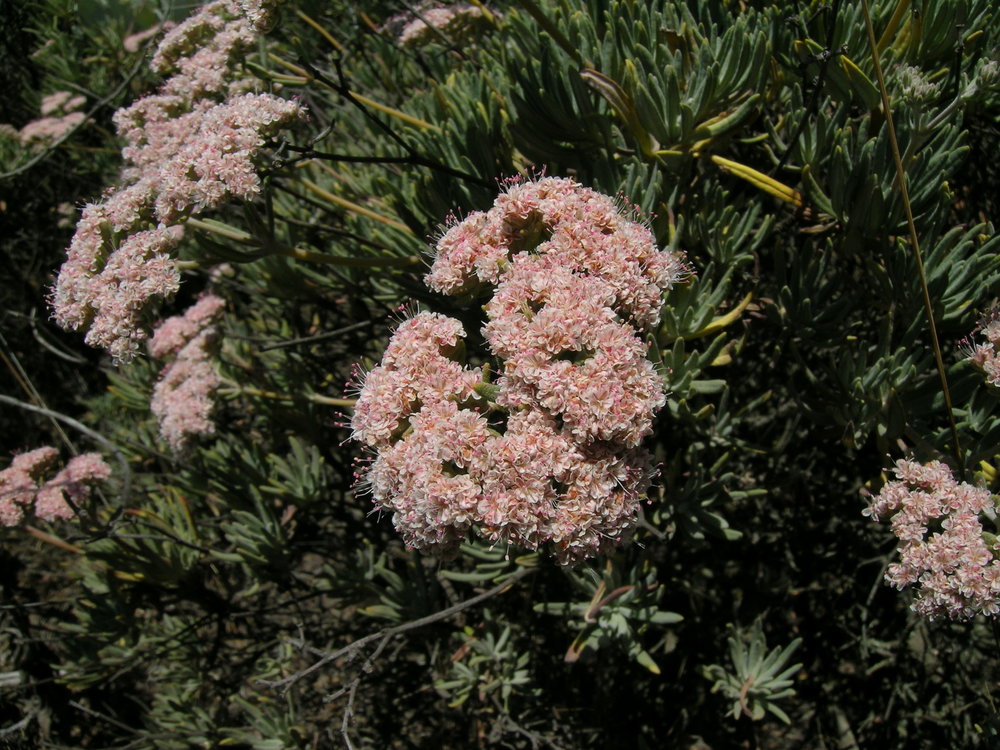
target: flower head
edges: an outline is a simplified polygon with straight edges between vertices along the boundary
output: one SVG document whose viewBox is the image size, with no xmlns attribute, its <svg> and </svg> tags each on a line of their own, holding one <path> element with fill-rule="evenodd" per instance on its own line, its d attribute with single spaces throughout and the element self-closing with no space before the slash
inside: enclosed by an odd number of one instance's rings
<svg viewBox="0 0 1000 750">
<path fill-rule="evenodd" d="M 52 293 L 53 316 L 62 327 L 87 331 L 86 342 L 107 349 L 118 362 L 128 362 L 146 338 L 145 313 L 154 301 L 174 295 L 180 278 L 172 258 L 181 236 L 180 225 L 190 217 L 215 208 L 232 199 L 251 200 L 261 191 L 256 168 L 257 155 L 269 137 L 305 113 L 301 105 L 269 94 L 249 92 L 238 67 L 244 51 L 253 46 L 275 3 L 265 0 L 213 0 L 164 35 L 151 64 L 154 70 L 169 75 L 157 93 L 140 99 L 115 113 L 114 122 L 126 145 L 122 151 L 127 163 L 122 172 L 123 187 L 85 208 Z M 69 106 L 53 100 L 51 106 Z"/>
<path fill-rule="evenodd" d="M 161 434 L 175 452 L 182 452 L 195 438 L 214 434 L 215 425 L 212 415 L 214 408 L 214 394 L 222 382 L 216 370 L 212 357 L 218 333 L 216 323 L 223 313 L 224 301 L 215 295 L 205 295 L 182 315 L 173 317 L 163 322 L 156 330 L 150 345 L 150 353 L 155 359 L 168 359 L 154 388 L 150 408 L 158 420 Z"/>
<path fill-rule="evenodd" d="M 912 584 L 919 587 L 913 606 L 914 610 L 931 618 L 943 615 L 953 619 L 966 619 L 979 614 L 993 615 L 1000 611 L 1000 563 L 995 559 L 996 545 L 992 546 L 985 541 L 979 515 L 993 505 L 989 491 L 955 480 L 947 466 L 936 460 L 925 465 L 910 460 L 899 460 L 894 469 L 897 479 L 887 483 L 863 513 L 877 520 L 890 519 L 892 530 L 899 540 L 900 562 L 890 565 L 885 580 L 900 589 Z"/>
<path fill-rule="evenodd" d="M 43 447 L 15 456 L 9 467 L 0 472 L 0 525 L 10 527 L 18 525 L 23 519 L 26 512 L 31 508 L 37 518 L 47 521 L 71 519 L 75 513 L 74 508 L 86 501 L 93 487 L 110 476 L 110 469 L 98 453 L 82 454 L 73 458 L 54 477 L 43 483 L 43 477 L 51 468 L 58 457 L 58 451 L 51 447 Z"/>
<path fill-rule="evenodd" d="M 1000 306 L 993 305 L 980 320 L 977 331 L 986 341 L 976 341 L 969 344 L 966 358 L 986 376 L 986 382 L 995 387 L 1000 388 L 1000 360 L 997 356 L 997 348 L 1000 343 Z"/>
<path fill-rule="evenodd" d="M 535 181 L 516 183 L 500 195 L 489 212 L 473 214 L 446 232 L 437 245 L 436 259 L 425 281 L 432 290 L 453 295 L 477 284 L 497 284 L 511 260 L 524 255 L 548 255 L 563 268 L 604 281 L 614 292 L 613 310 L 645 331 L 659 320 L 662 293 L 687 274 L 682 255 L 656 249 L 650 230 L 623 214 L 616 200 L 564 178 L 545 177 Z"/>
<path fill-rule="evenodd" d="M 465 3 L 455 3 L 447 6 L 437 7 L 427 7 L 416 12 L 416 17 L 406 23 L 399 34 L 399 45 L 406 47 L 418 47 L 430 42 L 440 42 L 444 40 L 450 43 L 467 44 L 490 25 L 487 15 L 480 7 Z"/>
<path fill-rule="evenodd" d="M 48 521 L 71 519 L 75 515 L 74 506 L 79 507 L 88 499 L 93 487 L 110 476 L 111 470 L 99 453 L 86 453 L 72 458 L 62 470 L 40 488 L 35 499 L 34 512 L 38 518 Z"/>
<path fill-rule="evenodd" d="M 382 363 L 365 377 L 352 421 L 355 437 L 377 452 L 364 481 L 381 507 L 394 511 L 394 523 L 412 546 L 452 549 L 467 531 L 474 531 L 494 543 L 549 550 L 564 564 L 605 552 L 629 536 L 639 503 L 653 475 L 648 455 L 638 447 L 665 401 L 661 378 L 647 356 L 643 335 L 659 321 L 662 294 L 685 273 L 681 255 L 657 250 L 648 229 L 628 216 L 614 200 L 566 179 L 544 178 L 529 183 L 514 182 L 488 212 L 477 212 L 451 227 L 437 243 L 437 255 L 426 282 L 433 290 L 454 295 L 491 291 L 482 333 L 497 374 L 496 382 L 483 382 L 485 369 L 470 370 L 460 365 L 463 331 L 458 321 L 424 312 L 399 328 L 388 345 Z M 487 430 L 485 419 L 507 417 Z M 461 461 L 455 460 L 456 444 L 462 447 Z"/>
</svg>

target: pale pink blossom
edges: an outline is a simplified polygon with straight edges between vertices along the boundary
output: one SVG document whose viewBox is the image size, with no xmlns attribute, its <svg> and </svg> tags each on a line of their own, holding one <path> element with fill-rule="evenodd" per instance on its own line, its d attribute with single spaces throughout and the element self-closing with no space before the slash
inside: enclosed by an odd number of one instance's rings
<svg viewBox="0 0 1000 750">
<path fill-rule="evenodd" d="M 643 449 L 616 451 L 604 446 L 592 446 L 583 450 L 583 458 L 572 466 L 564 481 L 565 489 L 560 498 L 550 525 L 550 541 L 555 557 L 563 563 L 575 563 L 600 554 L 607 554 L 630 537 L 637 523 L 638 507 L 648 488 L 655 472 L 649 456 Z"/>
<path fill-rule="evenodd" d="M 0 525 L 10 527 L 18 525 L 30 509 L 38 519 L 49 521 L 72 518 L 75 514 L 71 503 L 78 506 L 88 499 L 92 487 L 110 477 L 110 469 L 98 453 L 82 454 L 70 460 L 63 469 L 47 482 L 42 482 L 44 476 L 51 468 L 58 457 L 58 451 L 51 447 L 44 447 L 15 456 L 8 468 L 0 472 Z"/>
<path fill-rule="evenodd" d="M 85 339 L 89 345 L 106 348 L 117 361 L 130 361 L 137 352 L 139 343 L 148 336 L 142 324 L 149 307 L 154 300 L 172 296 L 179 287 L 179 274 L 171 254 L 183 234 L 180 227 L 158 228 L 127 235 L 117 248 L 109 252 L 101 227 L 105 214 L 95 211 L 98 215 L 92 220 L 85 216 L 71 245 L 67 261 L 61 269 L 53 291 L 52 303 L 56 320 L 65 327 L 76 329 L 88 328 Z"/>
<path fill-rule="evenodd" d="M 997 347 L 1000 343 L 1000 306 L 994 305 L 981 319 L 976 331 L 985 338 L 987 342 L 973 342 L 968 344 L 966 358 L 986 376 L 986 382 L 995 387 L 1000 388 L 1000 360 L 997 356 Z"/>
<path fill-rule="evenodd" d="M 468 368 L 452 358 L 460 354 L 464 330 L 458 321 L 436 313 L 421 313 L 402 323 L 395 332 L 383 356 L 382 363 L 360 379 L 358 396 L 351 422 L 353 437 L 373 447 L 382 448 L 394 441 L 408 428 L 410 418 L 423 406 L 446 400 L 464 402 L 475 398 L 475 388 L 482 380 L 481 368 Z"/>
<path fill-rule="evenodd" d="M 144 173 L 156 195 L 154 206 L 159 221 L 171 223 L 178 221 L 190 214 L 197 214 L 233 199 L 251 200 L 260 192 L 260 183 L 255 164 L 257 153 L 271 135 L 302 116 L 303 111 L 299 103 L 264 94 L 247 93 L 203 111 L 182 144 L 173 154 L 157 163 L 155 173 Z"/>
<path fill-rule="evenodd" d="M 131 34 L 123 39 L 122 45 L 127 52 L 134 53 L 138 51 L 142 43 L 162 32 L 166 32 L 173 28 L 176 24 L 170 20 L 162 23 L 158 23 L 145 30 Z"/>
<path fill-rule="evenodd" d="M 576 273 L 549 256 L 523 256 L 512 263 L 490 301 L 484 307 L 488 321 L 482 330 L 491 350 L 497 357 L 506 358 L 542 346 L 557 346 L 554 355 L 567 348 L 553 339 L 579 337 L 590 327 L 619 322 L 612 308 L 615 297 L 612 288 L 600 279 Z"/>
<path fill-rule="evenodd" d="M 649 484 L 653 474 L 648 455 L 640 450 L 615 451 L 605 447 L 583 447 L 556 424 L 553 419 L 534 409 L 511 413 L 504 435 L 493 437 L 480 453 L 471 473 L 481 478 L 483 493 L 477 509 L 477 530 L 490 541 L 532 549 L 549 548 L 562 563 L 572 563 L 607 551 L 628 537 L 636 521 L 636 509 Z"/>
<path fill-rule="evenodd" d="M 162 322 L 155 330 L 149 344 L 150 355 L 155 359 L 163 359 L 172 354 L 176 353 L 204 329 L 218 321 L 226 304 L 223 299 L 213 294 L 206 294 L 181 315 L 171 317 Z"/>
<path fill-rule="evenodd" d="M 81 96 L 73 97 L 72 93 L 67 91 L 56 91 L 42 98 L 39 110 L 41 115 L 46 116 L 68 112 L 78 109 L 84 103 L 85 99 Z"/>
<path fill-rule="evenodd" d="M 69 131 L 81 124 L 87 118 L 83 112 L 72 112 L 59 117 L 45 117 L 28 123 L 19 131 L 19 139 L 23 145 L 47 145 L 59 139 Z"/>
<path fill-rule="evenodd" d="M 446 6 L 425 8 L 420 10 L 418 15 L 405 25 L 399 35 L 398 40 L 401 46 L 420 46 L 429 42 L 440 42 L 442 33 L 447 41 L 454 43 L 467 43 L 478 34 L 490 26 L 489 20 L 481 8 L 467 3 L 456 3 Z"/>
<path fill-rule="evenodd" d="M 154 334 L 150 347 L 154 357 L 168 359 L 153 390 L 150 408 L 158 420 L 161 434 L 174 451 L 181 452 L 196 438 L 213 435 L 215 431 L 213 413 L 215 405 L 214 394 L 223 381 L 216 371 L 213 359 L 214 346 L 218 335 L 216 323 L 222 313 L 223 301 L 212 294 L 200 300 L 183 315 L 174 317 L 162 323 Z"/>
<path fill-rule="evenodd" d="M 53 316 L 62 327 L 87 331 L 87 343 L 106 348 L 119 363 L 131 359 L 148 333 L 143 322 L 153 301 L 171 296 L 178 290 L 179 276 L 172 256 L 180 238 L 179 225 L 191 216 L 215 208 L 232 199 L 252 200 L 261 189 L 256 167 L 257 154 L 268 138 L 304 113 L 300 104 L 270 95 L 245 92 L 236 69 L 244 51 L 256 42 L 259 24 L 271 10 L 271 3 L 248 2 L 246 10 L 255 18 L 248 20 L 238 0 L 218 0 L 207 4 L 164 36 L 151 63 L 155 70 L 172 74 L 156 92 L 115 113 L 114 122 L 126 145 L 122 152 L 127 162 L 121 173 L 125 186 L 85 208 L 52 293 Z"/>
<path fill-rule="evenodd" d="M 26 508 L 33 503 L 39 480 L 53 464 L 58 456 L 58 452 L 53 447 L 42 447 L 15 456 L 9 466 L 0 472 L 0 524 L 9 527 L 17 525 L 23 518 Z"/>
<path fill-rule="evenodd" d="M 629 326 L 606 324 L 589 329 L 582 335 L 564 337 L 565 346 L 560 348 L 554 335 L 541 346 L 521 352 L 505 361 L 503 374 L 498 383 L 497 403 L 508 408 L 541 408 L 551 415 L 560 418 L 576 440 L 584 444 L 596 441 L 619 442 L 628 447 L 637 446 L 652 430 L 652 419 L 666 401 L 661 378 L 645 355 L 646 346 L 632 334 Z"/>
<path fill-rule="evenodd" d="M 476 477 L 469 472 L 476 455 L 489 438 L 487 421 L 474 410 L 461 409 L 452 401 L 443 400 L 427 405 L 411 418 L 412 431 L 404 438 L 381 450 L 365 479 L 377 506 L 393 511 L 393 523 L 410 547 L 431 548 L 439 552 L 450 552 L 460 543 L 475 520 L 481 489 Z"/>
<path fill-rule="evenodd" d="M 979 515 L 994 505 L 988 490 L 955 480 L 947 466 L 937 461 L 922 465 L 914 461 L 900 460 L 893 469 L 897 479 L 887 482 L 863 513 L 877 521 L 890 519 L 893 532 L 899 540 L 900 561 L 889 566 L 885 577 L 887 582 L 900 589 L 912 585 L 919 586 L 912 609 L 932 619 L 942 615 L 954 619 L 966 619 L 979 614 L 992 615 L 1000 610 L 1000 562 L 995 557 L 997 545 L 986 541 Z"/>
<path fill-rule="evenodd" d="M 189 17 L 168 31 L 160 42 L 151 62 L 151 69 L 161 73 L 174 73 L 174 79 L 186 79 L 190 72 L 183 69 L 184 64 L 197 56 L 199 52 L 209 51 L 215 56 L 209 64 L 225 68 L 231 67 L 233 56 L 253 45 L 256 37 L 237 0 L 216 0 L 205 4 Z"/>
<path fill-rule="evenodd" d="M 89 498 L 92 488 L 98 483 L 108 478 L 112 472 L 99 453 L 86 453 L 72 458 L 62 470 L 40 488 L 35 499 L 34 512 L 37 517 L 45 521 L 64 520 L 70 519 L 75 515 L 74 506 L 78 508 Z"/>
<path fill-rule="evenodd" d="M 659 322 L 662 294 L 688 273 L 681 254 L 657 250 L 650 229 L 626 216 L 615 200 L 566 178 L 544 177 L 534 181 L 515 183 L 502 193 L 488 212 L 473 214 L 447 231 L 437 245 L 436 259 L 425 281 L 434 291 L 456 295 L 480 284 L 496 285 L 511 259 L 528 254 L 551 255 L 563 268 L 597 278 L 609 285 L 615 294 L 614 311 L 644 331 Z"/>
</svg>

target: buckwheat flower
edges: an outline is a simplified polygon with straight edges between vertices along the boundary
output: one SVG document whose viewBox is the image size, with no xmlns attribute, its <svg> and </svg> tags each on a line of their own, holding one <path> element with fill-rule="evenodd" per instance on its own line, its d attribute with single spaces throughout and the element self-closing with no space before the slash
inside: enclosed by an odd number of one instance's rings
<svg viewBox="0 0 1000 750">
<path fill-rule="evenodd" d="M 594 326 L 617 323 L 617 318 L 611 306 L 615 299 L 614 290 L 602 280 L 576 273 L 548 256 L 528 256 L 518 258 L 509 268 L 491 300 L 484 307 L 488 320 L 482 330 L 492 352 L 499 357 L 508 358 L 528 350 L 547 344 L 554 347 L 555 355 L 569 347 L 571 338 L 578 338 Z M 561 341 L 552 342 L 553 336 Z"/>
<path fill-rule="evenodd" d="M 937 461 L 922 465 L 914 461 L 900 460 L 893 469 L 897 479 L 886 484 L 863 513 L 877 520 L 890 519 L 893 532 L 899 540 L 900 561 L 888 567 L 885 580 L 898 589 L 913 585 L 919 586 L 912 608 L 931 619 L 943 615 L 953 619 L 967 619 L 979 614 L 992 615 L 1000 611 L 1000 562 L 996 561 L 997 543 L 987 541 L 978 515 L 994 506 L 989 490 L 956 481 L 947 466 Z"/>
<path fill-rule="evenodd" d="M 43 97 L 40 107 L 40 114 L 47 116 L 59 114 L 64 115 L 73 112 L 83 106 L 86 101 L 85 97 L 81 95 L 73 96 L 71 92 L 65 91 L 58 91 Z"/>
<path fill-rule="evenodd" d="M 586 444 L 596 440 L 621 442 L 630 447 L 638 445 L 652 430 L 652 422 L 656 413 L 666 402 L 662 381 L 651 362 L 646 357 L 646 346 L 627 325 L 595 321 L 591 327 L 563 328 L 554 326 L 539 332 L 538 345 L 516 353 L 505 361 L 496 402 L 503 406 L 544 408 L 549 414 L 560 417 L 577 441 Z"/>
<path fill-rule="evenodd" d="M 129 361 L 148 334 L 142 324 L 146 310 L 154 300 L 176 293 L 179 277 L 171 257 L 179 239 L 179 226 L 190 217 L 234 199 L 251 200 L 261 191 L 255 163 L 259 150 L 278 130 L 304 114 L 301 104 L 247 91 L 238 70 L 246 50 L 254 45 L 273 4 L 256 0 L 214 0 L 166 33 L 151 63 L 154 70 L 169 75 L 156 94 L 144 97 L 115 113 L 114 122 L 126 144 L 122 152 L 126 162 L 121 175 L 124 186 L 100 202 L 86 207 L 51 296 L 56 321 L 68 329 L 87 330 L 87 342 L 107 349 L 117 361 Z M 60 99 L 50 106 L 69 106 Z"/>
<path fill-rule="evenodd" d="M 213 435 L 215 431 L 215 423 L 212 417 L 214 406 L 214 393 L 221 384 L 221 379 L 216 373 L 208 352 L 212 337 L 211 333 L 202 332 L 177 354 L 177 359 L 166 366 L 154 388 L 150 406 L 159 423 L 161 435 L 175 452 L 182 452 L 194 438 Z"/>
<path fill-rule="evenodd" d="M 486 233 L 488 218 L 484 212 L 475 212 L 447 230 L 437 243 L 435 261 L 424 282 L 435 292 L 451 295 L 461 294 L 481 283 L 496 284 L 502 271 L 506 266 L 510 253 L 509 247 L 500 242 L 491 242 Z"/>
<path fill-rule="evenodd" d="M 408 546 L 446 553 L 456 549 L 475 520 L 482 487 L 470 470 L 476 455 L 489 438 L 487 421 L 475 411 L 460 408 L 453 401 L 440 401 L 425 407 L 411 418 L 412 431 L 393 445 L 382 449 L 367 474 L 366 481 L 377 506 L 393 512 L 393 523 Z"/>
<path fill-rule="evenodd" d="M 117 110 L 112 117 L 118 135 L 126 141 L 126 145 L 122 150 L 122 157 L 132 165 L 125 170 L 124 178 L 133 181 L 140 179 L 146 170 L 176 153 L 197 130 L 199 119 L 203 113 L 215 105 L 215 101 L 208 101 L 192 103 L 180 96 L 157 93 L 140 98 L 128 106 Z"/>
<path fill-rule="evenodd" d="M 131 234 L 108 258 L 103 268 L 84 285 L 80 301 L 87 305 L 92 312 L 85 341 L 92 346 L 105 348 L 117 362 L 128 362 L 136 355 L 140 343 L 148 336 L 143 324 L 151 303 L 155 300 L 171 297 L 179 289 L 179 274 L 174 261 L 170 254 L 180 239 L 183 231 L 178 227 L 165 227 Z"/>
<path fill-rule="evenodd" d="M 203 6 L 186 20 L 169 31 L 160 43 L 151 63 L 152 69 L 170 76 L 161 88 L 162 93 L 181 96 L 188 101 L 234 93 L 233 84 L 239 89 L 244 83 L 235 73 L 246 52 L 254 46 L 259 35 L 266 32 L 272 24 L 276 3 L 272 0 L 217 0 Z"/>
<path fill-rule="evenodd" d="M 42 98 L 39 111 L 44 117 L 52 114 L 62 112 L 64 104 L 70 100 L 72 96 L 71 92 L 65 91 L 57 91 Z"/>
<path fill-rule="evenodd" d="M 149 343 L 149 353 L 155 359 L 163 359 L 178 352 L 200 332 L 220 319 L 226 302 L 222 298 L 212 294 L 206 294 L 181 315 L 171 317 L 164 321 L 155 329 L 154 334 Z"/>
<path fill-rule="evenodd" d="M 482 380 L 482 369 L 467 368 L 453 358 L 461 353 L 464 330 L 458 321 L 436 313 L 421 313 L 402 323 L 394 333 L 380 365 L 363 377 L 351 422 L 353 437 L 375 448 L 387 447 L 408 428 L 410 418 L 424 406 L 444 401 L 465 402 L 476 397 L 475 388 Z"/>
<path fill-rule="evenodd" d="M 640 501 L 647 491 L 655 472 L 648 454 L 640 448 L 617 452 L 606 447 L 594 446 L 583 451 L 583 458 L 571 466 L 564 481 L 565 486 L 550 524 L 550 542 L 556 558 L 564 564 L 572 564 L 600 554 L 605 554 L 629 539 L 637 523 L 637 512 Z"/>
<path fill-rule="evenodd" d="M 398 40 L 401 46 L 415 47 L 431 42 L 440 42 L 442 33 L 449 42 L 468 44 L 477 34 L 490 27 L 489 21 L 481 8 L 465 3 L 457 3 L 442 7 L 432 7 L 421 10 L 418 16 L 404 26 Z"/>
<path fill-rule="evenodd" d="M 46 521 L 73 519 L 75 513 L 73 506 L 80 507 L 89 497 L 93 487 L 110 476 L 111 470 L 99 453 L 86 453 L 72 458 L 65 467 L 39 489 L 34 504 L 34 512 L 37 517 Z"/>
<path fill-rule="evenodd" d="M 229 83 L 233 80 L 236 61 L 257 41 L 257 35 L 245 18 L 229 22 L 203 46 L 175 60 L 171 66 L 175 71 L 164 83 L 161 88 L 162 93 L 169 95 L 178 95 L 189 101 L 228 93 Z"/>
<path fill-rule="evenodd" d="M 510 414 L 505 434 L 491 439 L 479 453 L 470 473 L 479 478 L 483 491 L 477 510 L 477 530 L 490 541 L 531 549 L 550 548 L 560 562 L 568 564 L 606 552 L 629 537 L 635 525 L 638 503 L 647 490 L 653 474 L 648 454 L 641 450 L 614 450 L 605 446 L 584 447 L 578 443 L 550 417 L 539 411 L 531 409 Z"/>
<path fill-rule="evenodd" d="M 19 137 L 22 144 L 27 145 L 46 145 L 58 139 L 72 129 L 76 127 L 87 118 L 83 112 L 72 112 L 59 117 L 46 117 L 29 122 L 20 130 Z"/>
<path fill-rule="evenodd" d="M 267 138 L 303 114 L 301 104 L 266 94 L 248 93 L 201 112 L 185 143 L 174 153 L 157 165 L 155 173 L 150 170 L 144 173 L 156 195 L 154 205 L 157 217 L 162 222 L 173 223 L 186 217 L 220 205 L 231 198 L 250 200 L 260 192 L 260 183 L 254 160 Z"/>
<path fill-rule="evenodd" d="M 489 212 L 473 214 L 447 231 L 438 243 L 435 261 L 425 281 L 433 291 L 454 295 L 480 284 L 497 285 L 512 260 L 525 255 L 549 255 L 564 268 L 600 279 L 615 291 L 614 311 L 644 331 L 659 321 L 662 293 L 687 274 L 681 254 L 657 250 L 650 230 L 623 214 L 615 200 L 567 179 L 550 177 L 513 185 L 500 195 Z"/>
<path fill-rule="evenodd" d="M 510 413 L 504 434 L 493 437 L 476 458 L 473 471 L 481 480 L 483 491 L 476 510 L 478 532 L 493 543 L 511 544 L 529 549 L 538 549 L 551 539 L 551 527 L 566 480 L 573 465 L 582 458 L 577 446 L 560 431 L 552 418 L 540 411 L 529 409 Z"/>
<path fill-rule="evenodd" d="M 145 186 L 140 184 L 114 192 L 102 202 L 85 206 L 67 252 L 67 258 L 60 270 L 50 300 L 56 320 L 62 327 L 73 330 L 82 330 L 93 320 L 95 299 L 103 283 L 95 279 L 108 263 L 109 257 L 128 234 L 144 222 L 148 214 L 148 192 Z M 175 229 L 157 234 L 161 239 L 161 251 L 168 251 L 180 238 L 180 229 Z M 147 235 L 139 240 L 148 242 L 152 238 Z"/>
<path fill-rule="evenodd" d="M 980 320 L 977 331 L 986 341 L 977 341 L 969 343 L 967 347 L 966 359 L 983 372 L 988 383 L 993 386 L 1000 388 L 1000 361 L 996 353 L 996 348 L 1000 341 L 1000 307 L 994 305 Z"/>
<path fill-rule="evenodd" d="M 438 357 L 451 358 L 461 351 L 465 332 L 461 322 L 438 313 L 422 312 L 403 321 L 394 332 L 383 355 L 383 365 L 399 368 L 419 368 L 425 363 Z"/>
<path fill-rule="evenodd" d="M 155 72 L 170 73 L 178 61 L 188 58 L 197 51 L 211 45 L 213 37 L 223 32 L 232 21 L 242 19 L 242 11 L 237 0 L 216 0 L 202 5 L 197 11 L 168 31 L 159 44 L 150 65 Z"/>
<path fill-rule="evenodd" d="M 58 451 L 51 447 L 42 447 L 15 456 L 9 466 L 0 473 L 0 524 L 9 527 L 15 526 L 20 523 L 24 516 L 25 508 L 31 505 L 34 501 L 39 481 L 44 474 L 53 464 L 58 456 Z"/>
<path fill-rule="evenodd" d="M 134 53 L 138 52 L 141 45 L 147 40 L 162 32 L 166 32 L 175 27 L 176 23 L 169 21 L 161 23 L 157 23 L 145 30 L 131 34 L 123 39 L 122 45 L 127 52 Z"/>
<path fill-rule="evenodd" d="M 154 334 L 151 350 L 155 357 L 169 359 L 154 387 L 150 405 L 151 410 L 158 420 L 161 434 L 175 452 L 182 452 L 195 438 L 214 435 L 215 425 L 213 418 L 215 392 L 222 383 L 213 361 L 213 353 L 218 331 L 215 321 L 221 316 L 222 302 L 220 298 L 209 295 L 204 297 L 184 314 L 165 321 Z"/>
</svg>

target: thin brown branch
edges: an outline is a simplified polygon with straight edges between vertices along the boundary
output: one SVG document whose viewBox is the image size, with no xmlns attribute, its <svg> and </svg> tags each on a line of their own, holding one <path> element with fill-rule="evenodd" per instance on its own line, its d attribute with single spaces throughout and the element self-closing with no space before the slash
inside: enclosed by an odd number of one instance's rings
<svg viewBox="0 0 1000 750">
<path fill-rule="evenodd" d="M 370 643 L 389 638 L 441 621 L 475 606 L 507 590 L 518 581 L 535 572 L 537 568 L 524 567 L 519 570 L 492 588 L 471 598 L 427 616 L 364 636 L 335 651 L 326 651 L 302 644 L 303 649 L 320 658 L 315 663 L 286 678 L 272 681 L 260 681 L 261 686 L 279 690 L 284 694 L 296 683 L 340 658 L 352 655 Z"/>
</svg>

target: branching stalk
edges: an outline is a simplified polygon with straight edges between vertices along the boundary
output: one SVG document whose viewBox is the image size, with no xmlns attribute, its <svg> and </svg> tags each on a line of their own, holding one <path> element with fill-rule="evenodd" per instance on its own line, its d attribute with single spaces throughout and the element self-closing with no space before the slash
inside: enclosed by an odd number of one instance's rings
<svg viewBox="0 0 1000 750">
<path fill-rule="evenodd" d="M 965 476 L 965 465 L 946 372 L 935 323 L 932 304 L 907 186 L 905 171 L 894 127 L 889 98 L 880 61 L 868 0 L 862 0 L 862 6 L 871 54 L 875 71 L 899 188 L 907 221 L 910 243 L 917 268 L 921 287 L 925 314 L 928 323 L 935 360 L 953 440 L 953 448 L 960 475 Z"/>
</svg>

